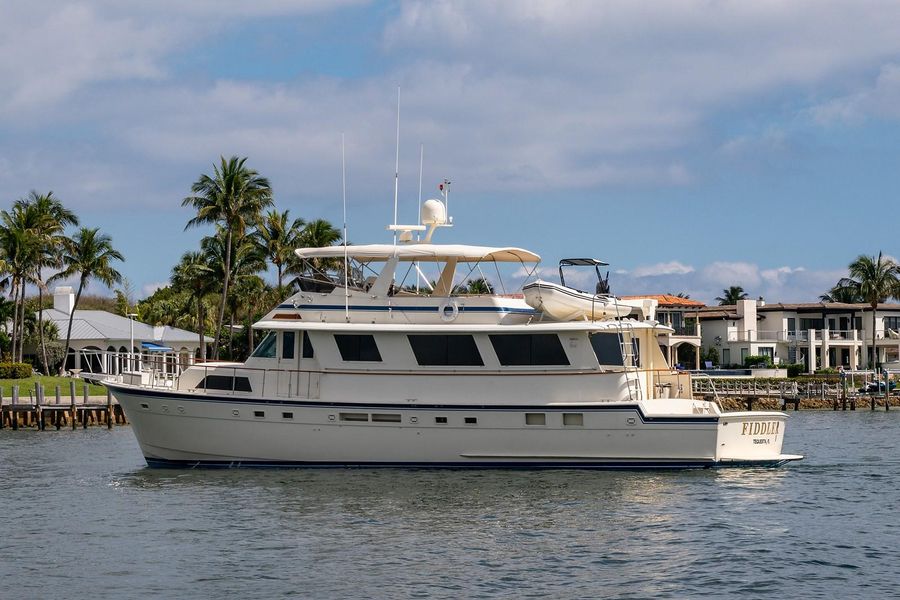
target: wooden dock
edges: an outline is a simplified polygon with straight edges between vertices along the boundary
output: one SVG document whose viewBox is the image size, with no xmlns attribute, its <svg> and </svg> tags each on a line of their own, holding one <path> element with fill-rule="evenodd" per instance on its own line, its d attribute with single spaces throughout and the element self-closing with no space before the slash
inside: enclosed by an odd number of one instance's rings
<svg viewBox="0 0 900 600">
<path fill-rule="evenodd" d="M 72 381 L 64 397 L 60 386 L 56 386 L 53 394 L 47 398 L 44 388 L 37 382 L 34 388 L 28 390 L 27 398 L 20 394 L 19 386 L 13 386 L 12 398 L 4 398 L 0 393 L 0 429 L 7 427 L 13 430 L 28 429 L 46 430 L 48 426 L 59 430 L 63 427 L 70 427 L 74 430 L 80 425 L 84 430 L 89 426 L 105 426 L 111 429 L 114 424 L 125 425 L 127 421 L 121 407 L 112 397 L 108 389 L 104 399 L 88 396 L 88 383 L 84 384 L 81 395 L 76 394 L 76 383 Z"/>
<path fill-rule="evenodd" d="M 856 410 L 858 404 L 863 406 L 868 405 L 871 411 L 881 407 L 886 411 L 890 410 L 892 403 L 896 406 L 900 398 L 896 391 L 887 396 L 884 392 L 868 393 L 861 393 L 852 388 L 848 389 L 838 382 L 832 384 L 825 382 L 758 382 L 751 379 L 736 382 L 730 381 L 717 383 L 710 380 L 697 379 L 694 383 L 694 397 L 729 405 L 733 409 L 737 407 L 751 412 L 761 404 L 767 405 L 764 409 L 780 408 L 784 412 L 790 407 L 796 412 L 802 407 L 810 409 Z"/>
</svg>

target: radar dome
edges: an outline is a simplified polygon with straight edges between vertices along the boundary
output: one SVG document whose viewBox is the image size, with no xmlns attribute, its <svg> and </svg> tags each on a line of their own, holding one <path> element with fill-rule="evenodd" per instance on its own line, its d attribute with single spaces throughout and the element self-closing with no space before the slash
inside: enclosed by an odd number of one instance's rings
<svg viewBox="0 0 900 600">
<path fill-rule="evenodd" d="M 444 205 L 440 200 L 434 199 L 429 199 L 423 203 L 421 210 L 421 223 L 424 225 L 443 225 L 447 223 L 446 209 Z"/>
</svg>

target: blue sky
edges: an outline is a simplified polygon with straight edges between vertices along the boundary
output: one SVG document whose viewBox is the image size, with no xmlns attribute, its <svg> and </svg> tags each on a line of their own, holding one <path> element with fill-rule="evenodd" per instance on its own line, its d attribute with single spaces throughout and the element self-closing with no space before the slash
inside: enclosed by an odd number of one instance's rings
<svg viewBox="0 0 900 600">
<path fill-rule="evenodd" d="M 900 151 L 900 6 L 895 2 L 742 2 L 695 0 L 649 3 L 593 1 L 385 2 L 306 0 L 117 2 L 112 0 L 27 3 L 0 1 L 0 199 L 7 206 L 33 189 L 53 192 L 81 215 L 84 224 L 103 228 L 128 259 L 121 269 L 140 297 L 164 283 L 181 253 L 195 248 L 204 231 L 182 231 L 191 214 L 180 205 L 192 182 L 222 155 L 238 154 L 273 183 L 277 207 L 306 218 L 340 219 L 340 135 L 346 134 L 351 242 L 385 242 L 392 213 L 396 90 L 402 88 L 400 215 L 412 220 L 417 200 L 419 143 L 424 144 L 426 198 L 444 176 L 454 181 L 450 207 L 458 226 L 440 233 L 442 242 L 519 245 L 540 253 L 550 271 L 560 257 L 590 255 L 612 262 L 614 290 L 621 294 L 682 291 L 709 302 L 730 284 L 773 302 L 813 300 L 839 278 L 858 253 L 899 255 Z"/>
</svg>

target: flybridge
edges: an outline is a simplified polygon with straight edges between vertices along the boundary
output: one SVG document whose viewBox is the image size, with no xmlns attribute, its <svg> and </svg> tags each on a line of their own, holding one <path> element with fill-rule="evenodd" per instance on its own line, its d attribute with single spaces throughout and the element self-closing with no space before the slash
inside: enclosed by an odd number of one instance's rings
<svg viewBox="0 0 900 600">
<path fill-rule="evenodd" d="M 466 262 L 478 261 L 501 262 L 540 262 L 540 256 L 527 250 L 513 247 L 497 247 L 458 245 L 409 244 L 395 246 L 388 244 L 346 246 L 346 254 L 349 258 L 360 261 L 387 260 L 393 258 L 403 261 L 428 262 L 444 262 L 451 260 Z M 306 248 L 294 250 L 300 259 L 325 258 L 341 258 L 345 256 L 345 246 L 332 246 L 321 248 Z"/>
</svg>

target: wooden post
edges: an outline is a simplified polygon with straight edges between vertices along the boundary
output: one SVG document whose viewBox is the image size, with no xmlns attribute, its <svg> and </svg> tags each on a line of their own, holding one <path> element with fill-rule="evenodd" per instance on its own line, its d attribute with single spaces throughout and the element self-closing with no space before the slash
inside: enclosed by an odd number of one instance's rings
<svg viewBox="0 0 900 600">
<path fill-rule="evenodd" d="M 83 404 L 86 406 L 88 403 L 88 393 L 89 395 L 88 383 L 85 381 L 83 384 Z"/>
<path fill-rule="evenodd" d="M 61 404 L 61 393 L 59 384 L 58 383 L 55 387 L 55 402 L 57 405 Z"/>
<path fill-rule="evenodd" d="M 12 409 L 11 413 L 12 427 L 13 430 L 18 430 L 18 414 L 16 411 L 16 406 L 18 402 L 18 384 L 12 386 Z"/>
<path fill-rule="evenodd" d="M 72 430 L 76 430 L 76 389 L 74 380 L 70 380 L 70 400 L 71 416 Z"/>
<path fill-rule="evenodd" d="M 106 417 L 107 423 L 107 428 L 110 429 L 112 428 L 112 419 L 113 415 L 112 412 L 112 408 L 111 391 L 107 387 L 107 405 L 106 403 L 107 409 Z"/>
</svg>

